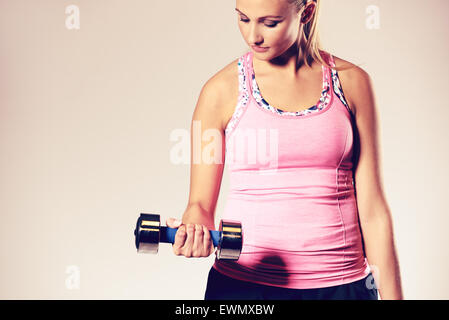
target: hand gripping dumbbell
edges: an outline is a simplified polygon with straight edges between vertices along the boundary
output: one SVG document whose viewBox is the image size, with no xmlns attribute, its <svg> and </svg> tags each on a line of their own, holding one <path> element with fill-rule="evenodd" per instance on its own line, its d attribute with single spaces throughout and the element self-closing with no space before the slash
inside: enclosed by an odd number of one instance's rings
<svg viewBox="0 0 449 320">
<path fill-rule="evenodd" d="M 136 248 L 138 253 L 158 253 L 159 242 L 174 244 L 177 228 L 171 228 L 160 225 L 160 215 L 154 214 L 141 213 L 137 221 L 136 228 L 134 231 Z M 243 237 L 242 227 L 240 222 L 220 220 L 219 231 L 209 230 L 213 244 L 217 249 L 217 259 L 222 260 L 238 260 L 242 249 Z"/>
</svg>

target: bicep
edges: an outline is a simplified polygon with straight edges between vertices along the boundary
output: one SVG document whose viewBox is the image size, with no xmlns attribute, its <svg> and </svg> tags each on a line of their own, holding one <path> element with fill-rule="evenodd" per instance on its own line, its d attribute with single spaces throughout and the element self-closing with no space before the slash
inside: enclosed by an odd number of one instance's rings
<svg viewBox="0 0 449 320">
<path fill-rule="evenodd" d="M 191 125 L 191 147 L 190 184 L 189 205 L 195 204 L 200 206 L 209 214 L 214 215 L 216 205 L 219 194 L 224 166 L 225 149 L 224 142 L 224 135 L 222 126 L 221 107 L 219 88 L 215 80 L 212 77 L 202 88 L 197 104 L 193 113 Z"/>
</svg>

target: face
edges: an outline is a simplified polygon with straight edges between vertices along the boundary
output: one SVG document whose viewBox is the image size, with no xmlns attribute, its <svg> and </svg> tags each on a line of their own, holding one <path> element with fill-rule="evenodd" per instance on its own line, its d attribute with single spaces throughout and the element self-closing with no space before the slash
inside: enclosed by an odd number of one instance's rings
<svg viewBox="0 0 449 320">
<path fill-rule="evenodd" d="M 245 41 L 251 48 L 255 56 L 262 60 L 268 60 L 281 54 L 297 42 L 302 31 L 300 27 L 303 22 L 307 23 L 310 19 L 302 14 L 311 11 L 305 8 L 313 4 L 313 0 L 305 6 L 298 12 L 296 12 L 296 7 L 285 0 L 236 0 L 236 10 L 239 29 Z M 258 50 L 257 46 L 264 48 Z"/>
</svg>

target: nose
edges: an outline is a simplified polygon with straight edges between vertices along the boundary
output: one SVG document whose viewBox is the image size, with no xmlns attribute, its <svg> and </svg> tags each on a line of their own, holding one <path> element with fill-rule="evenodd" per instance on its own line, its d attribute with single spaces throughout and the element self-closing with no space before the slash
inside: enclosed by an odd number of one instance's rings
<svg viewBox="0 0 449 320">
<path fill-rule="evenodd" d="M 250 44 L 251 45 L 261 45 L 262 41 L 263 43 L 263 38 L 256 24 L 252 24 L 249 28 L 248 41 Z"/>
</svg>

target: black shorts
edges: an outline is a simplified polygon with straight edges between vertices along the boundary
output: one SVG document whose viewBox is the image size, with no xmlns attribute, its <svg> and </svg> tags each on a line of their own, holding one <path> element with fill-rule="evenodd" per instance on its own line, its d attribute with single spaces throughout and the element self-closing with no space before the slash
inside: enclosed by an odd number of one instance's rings
<svg viewBox="0 0 449 320">
<path fill-rule="evenodd" d="M 211 267 L 208 277 L 206 290 L 204 299 L 207 300 L 378 300 L 378 292 L 373 284 L 372 275 L 370 274 L 365 278 L 351 283 L 329 287 L 309 289 L 294 289 L 265 285 L 234 279 L 223 274 Z"/>
</svg>

